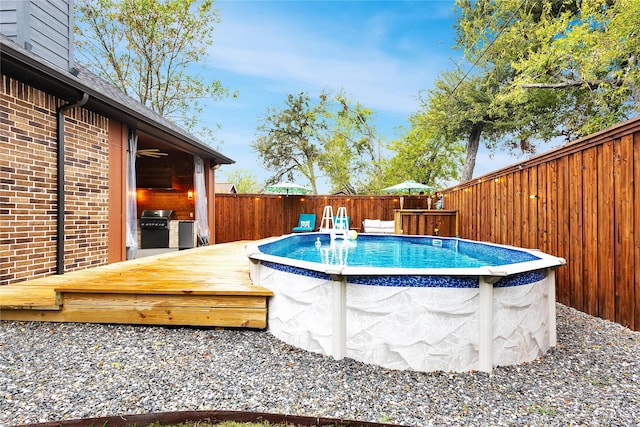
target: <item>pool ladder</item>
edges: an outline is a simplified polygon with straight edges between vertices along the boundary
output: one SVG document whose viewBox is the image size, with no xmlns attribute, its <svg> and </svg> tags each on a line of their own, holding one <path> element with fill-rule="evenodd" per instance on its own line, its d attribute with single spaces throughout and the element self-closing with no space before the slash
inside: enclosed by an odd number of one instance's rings
<svg viewBox="0 0 640 427">
<path fill-rule="evenodd" d="M 323 212 L 320 228 L 320 232 L 329 232 L 332 228 L 333 230 L 333 211 L 332 206 L 325 206 Z"/>
<path fill-rule="evenodd" d="M 338 207 L 337 214 L 334 219 L 332 206 L 325 206 L 323 212 L 320 228 L 320 232 L 328 232 L 333 240 L 338 237 L 348 240 L 349 238 L 349 232 L 348 219 L 346 207 Z"/>
</svg>

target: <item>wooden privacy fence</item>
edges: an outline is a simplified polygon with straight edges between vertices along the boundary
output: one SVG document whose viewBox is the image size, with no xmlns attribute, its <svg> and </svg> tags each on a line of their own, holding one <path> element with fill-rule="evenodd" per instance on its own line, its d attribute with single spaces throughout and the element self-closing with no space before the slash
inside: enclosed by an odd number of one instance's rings
<svg viewBox="0 0 640 427">
<path fill-rule="evenodd" d="M 470 181 L 445 191 L 445 208 L 459 210 L 460 236 L 466 238 L 537 249 L 567 259 L 567 265 L 557 271 L 557 300 L 584 312 L 617 322 L 636 330 L 640 330 L 640 117 L 533 158 L 529 160 Z"/>
<path fill-rule="evenodd" d="M 394 220 L 394 211 L 400 208 L 400 196 L 360 196 L 322 195 L 314 196 L 250 194 L 216 194 L 215 213 L 216 222 L 215 231 L 215 243 L 222 243 L 240 240 L 254 240 L 291 233 L 293 227 L 297 225 L 300 213 L 316 213 L 316 229 L 319 228 L 324 207 L 331 205 L 335 216 L 339 207 L 344 206 L 350 219 L 350 227 L 361 232 L 362 220 L 370 219 Z M 432 209 L 429 216 L 423 215 L 424 219 L 420 227 L 413 225 L 405 230 L 405 234 L 432 234 L 434 228 L 438 227 L 442 236 L 455 236 L 455 219 L 450 212 L 441 212 Z M 403 196 L 403 207 L 408 213 L 412 209 L 427 209 L 427 196 Z"/>
</svg>

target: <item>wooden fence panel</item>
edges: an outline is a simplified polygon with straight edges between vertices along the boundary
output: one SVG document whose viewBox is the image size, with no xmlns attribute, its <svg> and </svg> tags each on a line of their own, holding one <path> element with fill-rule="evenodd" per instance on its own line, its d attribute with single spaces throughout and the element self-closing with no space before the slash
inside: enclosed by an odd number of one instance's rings
<svg viewBox="0 0 640 427">
<path fill-rule="evenodd" d="M 557 165 L 557 201 L 558 219 L 557 252 L 552 254 L 564 257 L 568 263 L 568 258 L 571 252 L 570 242 L 569 213 L 569 200 L 568 196 L 570 187 L 569 180 L 569 156 L 563 156 L 554 161 Z M 570 280 L 568 268 L 562 268 L 557 271 L 557 300 L 567 305 L 570 305 Z"/>
<path fill-rule="evenodd" d="M 583 227 L 582 227 L 584 247 L 583 254 L 583 265 L 581 282 L 586 283 L 598 277 L 598 251 L 600 246 L 599 241 L 599 231 L 597 217 L 598 196 L 597 153 L 597 147 L 592 147 L 583 152 L 582 182 L 583 194 L 582 202 L 583 210 Z M 584 295 L 585 310 L 589 312 L 598 312 L 598 291 L 593 292 L 586 292 Z M 602 246 L 607 246 L 611 243 L 602 242 Z"/>
<path fill-rule="evenodd" d="M 633 195 L 634 217 L 635 244 L 634 257 L 635 283 L 633 287 L 635 289 L 634 320 L 635 329 L 640 330 L 640 132 L 633 134 L 634 158 L 633 156 L 634 176 L 634 191 Z"/>
<path fill-rule="evenodd" d="M 537 225 L 536 230 L 532 230 L 536 233 L 535 239 L 537 248 L 544 252 L 548 252 L 548 230 L 549 208 L 549 196 L 547 192 L 547 164 L 542 164 L 537 167 L 537 185 L 535 189 L 537 197 L 537 204 L 536 208 L 537 212 L 536 223 Z"/>
<path fill-rule="evenodd" d="M 468 189 L 468 190 L 462 192 L 461 197 L 464 201 L 465 210 L 466 208 L 471 213 L 471 217 L 468 226 L 468 236 L 473 239 L 477 238 L 478 232 L 478 225 L 480 221 L 481 212 L 480 211 L 479 194 Z"/>
<path fill-rule="evenodd" d="M 345 207 L 350 218 L 352 228 L 359 232 L 363 219 L 373 219 L 394 220 L 394 211 L 400 207 L 400 196 L 316 196 L 249 194 L 216 194 L 216 220 L 215 243 L 222 243 L 240 240 L 256 240 L 290 233 L 297 224 L 300 213 L 316 213 L 316 228 L 319 228 L 324 207 L 331 205 L 335 216 L 339 207 Z M 428 204 L 426 196 L 403 196 L 403 204 L 406 209 L 426 209 Z M 430 233 L 428 226 L 423 224 L 425 232 Z"/>
<path fill-rule="evenodd" d="M 614 191 L 616 203 L 615 223 L 616 227 L 615 234 L 615 257 L 617 261 L 615 272 L 616 300 L 616 321 L 624 325 L 630 325 L 634 323 L 634 310 L 629 301 L 635 301 L 633 254 L 634 236 L 633 223 L 633 191 L 632 187 L 633 181 L 633 135 L 624 135 L 614 149 L 615 160 L 614 165 Z"/>
<path fill-rule="evenodd" d="M 502 181 L 502 183 L 506 190 L 505 200 L 506 206 L 505 229 L 506 227 L 506 239 L 501 243 L 510 244 L 515 241 L 514 225 L 515 223 L 515 199 L 514 174 L 512 173 L 502 177 L 497 178 Z"/>
<path fill-rule="evenodd" d="M 558 182 L 557 162 L 549 162 L 547 165 L 547 185 L 546 189 L 547 199 L 547 217 L 546 242 L 547 244 L 545 252 L 550 253 L 558 253 L 558 244 L 557 240 L 558 232 L 558 208 L 557 204 L 558 200 L 557 196 L 558 194 L 557 188 Z"/>
<path fill-rule="evenodd" d="M 513 245 L 518 246 L 522 246 L 522 235 L 521 231 L 522 227 L 522 192 L 521 185 L 522 173 L 514 174 L 513 185 L 513 191 L 512 195 L 514 206 L 514 218 L 513 222 L 511 226 L 513 230 Z"/>
<path fill-rule="evenodd" d="M 538 232 L 538 205 L 540 201 L 538 187 L 537 175 L 538 167 L 534 167 L 529 170 L 529 175 L 527 191 L 525 195 L 529 198 L 526 200 L 528 212 L 527 219 L 527 225 L 523 231 L 527 236 L 527 248 L 538 249 L 538 243 L 537 238 Z"/>
<path fill-rule="evenodd" d="M 467 217 L 467 220 L 464 225 L 464 232 L 466 236 L 473 236 L 473 230 L 476 212 L 473 212 L 473 207 L 469 204 L 469 200 L 466 198 L 466 194 L 462 191 L 457 191 L 452 194 L 445 194 L 445 207 L 449 209 L 449 206 L 456 206 L 460 209 L 466 209 L 469 214 Z M 451 195 L 455 200 L 450 199 Z"/>
<path fill-rule="evenodd" d="M 487 180 L 486 184 L 488 196 L 491 200 L 490 207 L 491 205 L 491 210 L 490 214 L 492 219 L 492 225 L 490 228 L 491 235 L 491 240 L 496 242 L 500 242 L 500 235 L 501 231 L 500 227 L 501 207 L 501 192 L 496 191 L 497 188 L 494 180 Z"/>
<path fill-rule="evenodd" d="M 558 270 L 556 295 L 558 301 L 591 314 L 615 321 L 640 331 L 640 118 L 636 118 L 528 160 L 443 191 L 448 209 L 459 210 L 460 237 L 535 248 L 565 258 L 568 265 Z"/>
<path fill-rule="evenodd" d="M 569 236 L 571 249 L 568 260 L 569 280 L 571 284 L 576 283 L 581 283 L 583 267 L 583 218 L 582 203 L 583 199 L 582 194 L 582 151 L 570 155 L 569 160 L 570 175 L 569 198 L 570 235 Z M 584 311 L 583 286 L 571 286 L 570 289 L 571 306 L 579 310 Z"/>
<path fill-rule="evenodd" d="M 494 200 L 491 200 L 488 196 L 489 190 L 488 185 L 481 180 L 477 187 L 480 195 L 480 208 L 481 214 L 479 217 L 480 221 L 478 224 L 478 235 L 483 240 L 491 240 L 493 224 L 493 209 Z"/>
<path fill-rule="evenodd" d="M 501 194 L 501 205 L 503 206 L 503 210 L 500 216 L 500 238 L 499 243 L 504 244 L 508 241 L 509 219 L 511 214 L 509 210 L 511 207 L 509 201 L 508 193 L 508 189 L 506 185 L 505 180 L 500 178 L 495 178 L 496 184 Z"/>
<path fill-rule="evenodd" d="M 602 317 L 609 319 L 615 319 L 615 280 L 614 271 L 615 267 L 614 248 L 615 235 L 614 230 L 614 208 L 613 165 L 613 141 L 608 141 L 598 147 L 597 165 L 598 169 L 598 201 L 597 205 L 598 225 L 598 242 L 608 242 L 598 247 L 598 278 L 597 283 L 598 311 Z"/>
</svg>

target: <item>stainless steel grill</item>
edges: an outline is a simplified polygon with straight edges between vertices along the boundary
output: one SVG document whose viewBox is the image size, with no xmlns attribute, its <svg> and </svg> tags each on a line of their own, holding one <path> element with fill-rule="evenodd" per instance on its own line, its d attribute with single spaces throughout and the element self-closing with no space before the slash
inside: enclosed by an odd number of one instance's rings
<svg viewBox="0 0 640 427">
<path fill-rule="evenodd" d="M 173 215 L 174 211 L 172 210 L 143 210 L 140 219 L 140 225 L 141 229 L 169 229 L 169 221 Z"/>
<path fill-rule="evenodd" d="M 141 231 L 141 249 L 160 248 L 169 248 L 169 222 L 174 214 L 174 210 L 144 210 L 141 215 L 139 223 Z"/>
</svg>

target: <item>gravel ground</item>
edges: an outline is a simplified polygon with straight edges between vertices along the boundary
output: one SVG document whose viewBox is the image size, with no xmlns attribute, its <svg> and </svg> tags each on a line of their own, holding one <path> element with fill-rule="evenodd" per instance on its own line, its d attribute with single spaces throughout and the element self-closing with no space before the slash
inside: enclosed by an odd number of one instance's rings
<svg viewBox="0 0 640 427">
<path fill-rule="evenodd" d="M 83 324 L 61 324 L 29 322 L 3 322 L 0 326 L 0 426 L 91 417 L 187 410 L 239 410 L 341 418 L 412 425 L 601 425 L 640 426 L 640 334 L 613 323 L 589 316 L 558 304 L 558 347 L 532 363 L 495 369 L 493 374 L 393 371 L 347 359 L 340 361 L 294 348 L 264 332 L 256 331 Z"/>
</svg>

